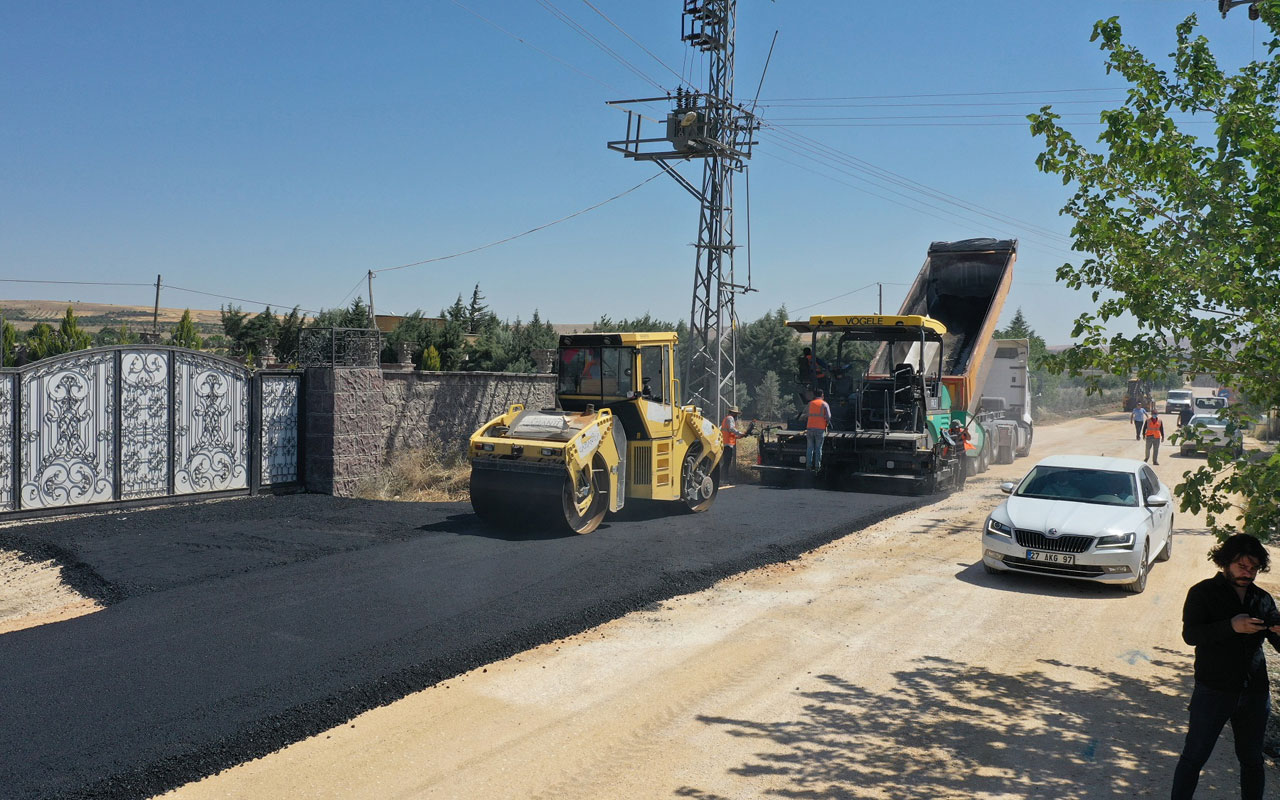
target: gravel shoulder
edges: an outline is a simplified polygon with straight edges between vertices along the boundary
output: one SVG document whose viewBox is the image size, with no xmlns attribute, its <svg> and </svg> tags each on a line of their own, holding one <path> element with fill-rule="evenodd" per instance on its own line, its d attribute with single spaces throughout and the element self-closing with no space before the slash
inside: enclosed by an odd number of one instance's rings
<svg viewBox="0 0 1280 800">
<path fill-rule="evenodd" d="M 1192 652 L 1180 639 L 1180 608 L 1188 586 L 1213 572 L 1204 555 L 1212 543 L 1201 519 L 1179 514 L 1173 558 L 1155 567 L 1145 593 L 1133 596 L 1108 587 L 1031 576 L 989 576 L 980 567 L 977 529 L 1001 496 L 999 482 L 1019 478 L 1035 459 L 1060 452 L 1142 457 L 1123 414 L 1107 414 L 1038 429 L 1032 457 L 973 478 L 965 491 L 857 531 L 785 563 L 763 567 L 450 679 L 292 746 L 165 795 L 183 800 L 245 796 L 335 798 L 652 798 L 656 797 L 1079 798 L 1164 796 L 1185 729 Z M 1230 745 L 1222 742 L 1201 781 L 1205 796 L 1234 796 L 1238 781 Z M 1193 461 L 1169 455 L 1156 470 L 1172 486 Z M 1275 594 L 1280 586 L 1270 575 L 1262 584 Z M 734 489 L 727 489 L 718 502 L 734 503 Z M 1269 779 L 1280 786 L 1280 771 L 1271 765 Z"/>
</svg>

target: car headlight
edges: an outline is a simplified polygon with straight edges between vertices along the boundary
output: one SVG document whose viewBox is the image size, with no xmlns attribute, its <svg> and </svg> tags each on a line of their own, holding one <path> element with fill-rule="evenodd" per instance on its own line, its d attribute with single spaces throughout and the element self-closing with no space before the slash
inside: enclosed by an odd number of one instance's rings
<svg viewBox="0 0 1280 800">
<path fill-rule="evenodd" d="M 1136 534 L 1132 532 L 1110 535 L 1100 537 L 1096 542 L 1095 549 L 1132 549 L 1136 540 Z"/>
<path fill-rule="evenodd" d="M 1008 538 L 1012 538 L 1012 529 L 1008 526 L 990 517 L 988 517 L 986 527 L 986 532 L 990 535 Z"/>
</svg>

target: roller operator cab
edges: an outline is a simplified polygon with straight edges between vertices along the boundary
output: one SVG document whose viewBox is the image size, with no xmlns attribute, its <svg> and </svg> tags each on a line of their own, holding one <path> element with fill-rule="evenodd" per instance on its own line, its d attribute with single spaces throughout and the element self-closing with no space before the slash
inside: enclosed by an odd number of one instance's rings
<svg viewBox="0 0 1280 800">
<path fill-rule="evenodd" d="M 864 315 L 860 316 L 815 316 L 806 321 L 789 321 L 786 325 L 811 336 L 815 351 L 819 334 L 836 337 L 836 368 L 822 381 L 825 398 L 832 409 L 832 423 L 824 438 L 821 475 L 827 484 L 839 488 L 926 493 L 962 486 L 965 475 L 965 441 L 949 433 L 953 420 L 968 426 L 970 437 L 981 430 L 962 412 L 952 408 L 953 381 L 942 376 L 947 330 L 939 321 L 923 316 Z M 758 471 L 764 482 L 782 485 L 806 473 L 806 438 L 799 424 L 788 430 L 770 430 L 761 437 Z M 853 343 L 880 344 L 873 360 L 858 362 L 844 354 L 851 350 L 866 352 Z"/>
<path fill-rule="evenodd" d="M 509 527 L 551 523 L 577 533 L 591 533 L 608 513 L 621 510 L 628 497 L 678 502 L 694 512 L 709 509 L 718 491 L 719 463 L 723 448 L 719 428 L 692 405 L 681 405 L 673 369 L 676 341 L 675 333 L 591 333 L 561 336 L 557 356 L 557 408 L 535 410 L 516 405 L 483 425 L 470 439 L 471 480 L 470 493 L 473 508 L 484 521 Z"/>
</svg>

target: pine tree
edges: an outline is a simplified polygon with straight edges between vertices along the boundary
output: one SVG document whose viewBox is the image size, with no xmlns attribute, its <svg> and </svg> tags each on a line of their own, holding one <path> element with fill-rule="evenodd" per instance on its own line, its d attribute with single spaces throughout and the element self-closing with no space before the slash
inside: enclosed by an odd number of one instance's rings
<svg viewBox="0 0 1280 800">
<path fill-rule="evenodd" d="M 441 360 L 440 355 L 434 345 L 429 345 L 423 353 L 420 365 L 420 369 L 426 371 L 441 371 Z"/>
<path fill-rule="evenodd" d="M 62 348 L 61 352 L 71 352 L 92 347 L 93 343 L 92 336 L 88 333 L 80 329 L 72 307 L 68 305 L 58 333 Z"/>
<path fill-rule="evenodd" d="M 466 310 L 466 319 L 469 333 L 480 333 L 479 329 L 487 312 L 488 306 L 483 302 L 485 298 L 481 293 L 478 282 L 474 288 L 471 300 Z"/>
<path fill-rule="evenodd" d="M 794 413 L 794 406 L 783 400 L 781 392 L 781 382 L 776 372 L 771 370 L 766 372 L 756 391 L 755 406 L 756 415 L 763 419 L 769 421 L 778 421 L 789 419 Z"/>
<path fill-rule="evenodd" d="M 195 350 L 201 349 L 203 343 L 194 325 L 189 308 L 185 309 L 182 316 L 170 337 L 170 343 L 177 346 Z"/>
<path fill-rule="evenodd" d="M 4 320 L 0 326 L 0 367 L 11 367 L 16 365 L 17 330 L 8 320 Z"/>
</svg>

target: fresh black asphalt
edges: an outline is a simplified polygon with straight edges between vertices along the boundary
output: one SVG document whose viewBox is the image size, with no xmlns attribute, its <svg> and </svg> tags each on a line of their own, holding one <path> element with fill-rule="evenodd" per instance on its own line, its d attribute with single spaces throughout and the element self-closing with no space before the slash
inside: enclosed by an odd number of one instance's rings
<svg viewBox="0 0 1280 800">
<path fill-rule="evenodd" d="M 39 558 L 56 557 L 77 589 L 110 604 L 102 612 L 0 636 L 0 798 L 144 798 L 268 753 L 454 675 L 594 626 L 663 599 L 705 588 L 728 575 L 787 559 L 919 503 L 918 498 L 741 486 L 725 490 L 707 513 L 692 515 L 669 504 L 634 502 L 587 537 L 528 531 L 518 535 L 485 529 L 465 503 L 435 504 L 349 500 L 320 495 L 264 496 L 25 524 L 0 530 L 0 545 Z"/>
</svg>

